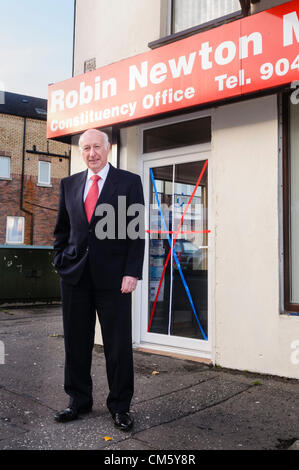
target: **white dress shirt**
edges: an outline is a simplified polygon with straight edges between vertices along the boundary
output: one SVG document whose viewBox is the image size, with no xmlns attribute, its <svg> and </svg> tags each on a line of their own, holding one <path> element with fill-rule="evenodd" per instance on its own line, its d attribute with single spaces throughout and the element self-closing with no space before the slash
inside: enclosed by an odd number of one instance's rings
<svg viewBox="0 0 299 470">
<path fill-rule="evenodd" d="M 101 177 L 98 181 L 99 195 L 100 195 L 110 167 L 108 162 L 107 162 L 104 168 L 97 173 L 96 174 Z M 83 198 L 84 203 L 88 193 L 88 192 L 92 184 L 92 182 L 91 177 L 96 173 L 94 173 L 89 169 L 88 168 L 88 172 L 84 191 Z"/>
</svg>

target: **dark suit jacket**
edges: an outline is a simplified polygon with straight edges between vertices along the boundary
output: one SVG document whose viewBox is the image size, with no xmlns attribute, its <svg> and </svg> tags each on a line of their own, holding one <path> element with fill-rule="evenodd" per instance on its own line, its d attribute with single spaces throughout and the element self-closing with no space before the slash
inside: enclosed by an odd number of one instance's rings
<svg viewBox="0 0 299 470">
<path fill-rule="evenodd" d="M 119 196 L 126 196 L 126 207 L 135 203 L 144 205 L 143 191 L 140 177 L 128 171 L 117 169 L 111 165 L 98 201 L 97 206 L 103 204 L 109 204 L 114 208 L 115 238 L 101 240 L 97 238 L 95 229 L 98 223 L 106 216 L 106 212 L 101 216 L 96 215 L 96 210 L 89 225 L 87 220 L 84 207 L 83 196 L 87 175 L 87 170 L 62 179 L 60 185 L 59 205 L 56 226 L 54 232 L 55 239 L 54 248 L 57 252 L 54 261 L 55 267 L 64 281 L 72 285 L 77 284 L 84 270 L 86 263 L 90 263 L 90 271 L 96 287 L 105 289 L 120 288 L 123 275 L 127 275 L 141 279 L 144 254 L 144 235 L 136 239 L 131 239 L 127 236 L 123 237 L 118 230 L 118 217 L 121 215 L 127 226 L 133 220 L 135 216 L 127 216 L 127 213 L 122 206 L 120 215 L 118 213 Z"/>
</svg>

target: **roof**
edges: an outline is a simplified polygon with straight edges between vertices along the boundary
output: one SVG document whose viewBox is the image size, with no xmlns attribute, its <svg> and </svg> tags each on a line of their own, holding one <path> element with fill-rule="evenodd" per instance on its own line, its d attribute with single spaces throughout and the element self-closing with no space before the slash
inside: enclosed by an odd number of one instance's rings
<svg viewBox="0 0 299 470">
<path fill-rule="evenodd" d="M 19 94 L 4 91 L 4 101 L 2 96 L 0 96 L 0 113 L 43 120 L 45 121 L 47 118 L 47 100 L 42 98 L 35 97 Z"/>
</svg>

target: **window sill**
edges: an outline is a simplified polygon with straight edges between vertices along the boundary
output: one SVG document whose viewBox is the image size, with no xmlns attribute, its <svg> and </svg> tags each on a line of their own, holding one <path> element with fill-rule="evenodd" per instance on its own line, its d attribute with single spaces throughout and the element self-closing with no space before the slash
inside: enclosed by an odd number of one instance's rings
<svg viewBox="0 0 299 470">
<path fill-rule="evenodd" d="M 199 33 L 205 31 L 210 30 L 217 27 L 230 22 L 240 19 L 244 17 L 242 10 L 238 10 L 238 11 L 216 19 L 210 21 L 197 26 L 192 27 L 176 33 L 174 33 L 159 39 L 148 43 L 148 48 L 153 49 L 158 48 L 170 43 L 174 42 Z"/>
<path fill-rule="evenodd" d="M 298 319 L 299 315 L 299 312 L 293 311 L 282 311 L 280 314 L 281 317 L 297 317 Z"/>
<path fill-rule="evenodd" d="M 12 181 L 12 178 L 10 177 L 4 177 L 0 176 L 0 180 L 8 181 Z"/>
<path fill-rule="evenodd" d="M 12 247 L 16 245 L 16 246 L 20 246 L 24 245 L 24 242 L 17 242 L 13 241 L 15 242 L 11 241 L 13 242 L 6 241 L 4 246 L 7 247 Z"/>
<path fill-rule="evenodd" d="M 41 187 L 52 188 L 53 186 L 52 184 L 40 183 L 36 183 L 36 186 Z"/>
</svg>

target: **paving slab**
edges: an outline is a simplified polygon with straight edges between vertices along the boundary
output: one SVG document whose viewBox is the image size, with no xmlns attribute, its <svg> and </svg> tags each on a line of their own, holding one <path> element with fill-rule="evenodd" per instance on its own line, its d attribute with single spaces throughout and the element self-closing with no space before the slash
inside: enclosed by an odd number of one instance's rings
<svg viewBox="0 0 299 470">
<path fill-rule="evenodd" d="M 94 394 L 94 407 L 92 412 L 71 423 L 59 424 L 54 421 L 54 412 L 67 406 L 68 400 L 63 389 L 64 363 L 64 349 L 61 310 L 59 306 L 55 307 L 11 309 L 0 309 L 0 339 L 5 344 L 5 364 L 0 364 L 0 450 L 97 450 L 101 451 L 182 450 L 254 450 L 295 449 L 299 439 L 299 392 L 298 381 L 214 368 L 197 362 L 142 352 L 134 350 L 135 374 L 135 392 L 132 403 L 132 412 L 136 421 L 133 430 L 125 433 L 115 428 L 106 406 L 107 386 L 105 360 L 102 347 L 94 346 L 92 371 Z"/>
</svg>

